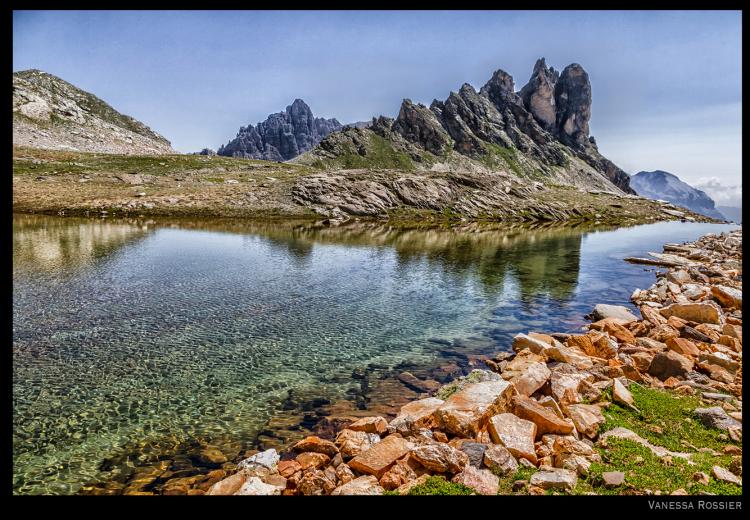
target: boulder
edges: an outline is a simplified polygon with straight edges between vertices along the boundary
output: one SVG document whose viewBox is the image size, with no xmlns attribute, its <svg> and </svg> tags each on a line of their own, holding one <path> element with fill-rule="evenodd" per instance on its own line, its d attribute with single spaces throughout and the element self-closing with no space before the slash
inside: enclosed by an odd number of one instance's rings
<svg viewBox="0 0 750 520">
<path fill-rule="evenodd" d="M 405 435 L 422 428 L 432 426 L 434 413 L 438 408 L 444 404 L 443 400 L 432 397 L 410 402 L 401 408 L 397 417 L 392 420 L 389 425 L 389 430 Z"/>
<path fill-rule="evenodd" d="M 742 309 L 742 290 L 722 285 L 715 285 L 711 287 L 711 292 L 715 299 L 718 300 L 722 307 L 729 308 L 735 308 Z"/>
<path fill-rule="evenodd" d="M 208 495 L 232 495 L 240 489 L 248 478 L 244 472 L 241 471 L 217 482 L 210 487 L 206 493 Z"/>
<path fill-rule="evenodd" d="M 275 449 L 269 449 L 251 456 L 241 461 L 237 466 L 239 470 L 253 471 L 261 468 L 270 471 L 276 471 L 280 457 Z"/>
<path fill-rule="evenodd" d="M 552 396 L 560 405 L 569 404 L 580 402 L 580 396 L 578 393 L 582 381 L 587 380 L 591 381 L 595 378 L 590 373 L 578 374 L 574 374 L 557 372 L 553 372 L 550 379 Z"/>
<path fill-rule="evenodd" d="M 380 437 L 374 433 L 367 433 L 363 431 L 354 431 L 347 428 L 339 432 L 335 440 L 335 444 L 338 448 L 342 456 L 347 459 L 354 457 L 367 450 L 374 444 L 380 441 Z"/>
<path fill-rule="evenodd" d="M 347 464 L 342 463 L 336 467 L 335 472 L 338 481 L 344 484 L 354 479 L 355 477 L 353 473 Z"/>
<path fill-rule="evenodd" d="M 248 477 L 242 486 L 233 494 L 236 495 L 250 496 L 265 495 L 280 495 L 285 486 L 283 487 L 277 486 L 263 482 L 264 481 L 257 477 Z"/>
<path fill-rule="evenodd" d="M 324 454 L 332 458 L 340 451 L 332 441 L 324 440 L 316 436 L 309 436 L 299 441 L 292 446 L 292 450 L 298 452 L 312 452 Z"/>
<path fill-rule="evenodd" d="M 618 471 L 613 471 L 609 472 L 603 472 L 602 477 L 605 487 L 611 488 L 621 486 L 625 480 L 625 476 L 624 472 Z"/>
<path fill-rule="evenodd" d="M 714 477 L 718 480 L 737 485 L 741 486 L 742 484 L 741 479 L 729 471 L 719 466 L 713 466 L 711 472 Z"/>
<path fill-rule="evenodd" d="M 715 407 L 694 409 L 694 411 L 701 423 L 710 428 L 725 430 L 738 429 L 742 429 L 742 423 L 729 416 L 723 408 L 717 406 Z"/>
<path fill-rule="evenodd" d="M 516 352 L 521 352 L 527 349 L 536 354 L 543 354 L 550 346 L 547 342 L 525 334 L 517 334 L 514 338 L 512 348 Z"/>
<path fill-rule="evenodd" d="M 485 469 L 479 469 L 467 464 L 464 470 L 453 477 L 452 482 L 462 484 L 473 489 L 478 493 L 482 495 L 497 495 L 499 488 L 499 478 L 490 471 Z"/>
<path fill-rule="evenodd" d="M 686 378 L 688 373 L 693 369 L 694 363 L 691 359 L 673 351 L 666 352 L 658 352 L 654 357 L 649 367 L 648 374 L 663 381 L 671 377 L 675 377 L 683 379 Z"/>
<path fill-rule="evenodd" d="M 440 383 L 434 380 L 424 380 L 418 378 L 409 372 L 402 372 L 396 377 L 405 385 L 416 392 L 425 393 L 432 393 L 436 391 L 441 387 Z"/>
<path fill-rule="evenodd" d="M 357 478 L 334 489 L 331 494 L 334 495 L 382 495 L 384 490 L 380 485 L 377 478 L 371 475 L 365 475 Z"/>
<path fill-rule="evenodd" d="M 304 495 L 308 496 L 313 495 L 322 495 L 331 493 L 336 487 L 336 483 L 329 478 L 323 471 L 317 470 L 313 470 L 304 474 L 296 486 L 298 491 Z"/>
<path fill-rule="evenodd" d="M 547 368 L 546 363 L 540 362 L 529 365 L 526 371 L 510 380 L 515 387 L 518 393 L 525 396 L 530 396 L 545 384 L 552 372 Z"/>
<path fill-rule="evenodd" d="M 549 468 L 549 469 L 535 473 L 531 476 L 530 485 L 539 487 L 543 489 L 557 489 L 567 491 L 573 491 L 577 483 L 577 474 L 573 471 L 561 468 Z"/>
<path fill-rule="evenodd" d="M 469 463 L 477 468 L 481 467 L 484 458 L 484 454 L 490 445 L 482 442 L 463 441 L 457 447 L 469 457 Z"/>
<path fill-rule="evenodd" d="M 505 411 L 509 408 L 511 398 L 516 392 L 515 387 L 507 381 L 499 380 L 471 384 L 448 398 L 445 402 L 435 413 L 437 421 L 443 431 L 466 437 L 473 437 L 492 415 Z"/>
<path fill-rule="evenodd" d="M 595 405 L 581 404 L 574 404 L 563 407 L 564 412 L 571 418 L 577 430 L 590 438 L 596 437 L 600 425 L 604 424 L 605 420 L 600 407 Z"/>
<path fill-rule="evenodd" d="M 404 459 L 400 459 L 381 477 L 379 482 L 382 487 L 387 490 L 393 490 L 408 482 L 417 478 L 417 474 Z"/>
<path fill-rule="evenodd" d="M 331 459 L 326 455 L 322 453 L 312 452 L 303 452 L 297 456 L 295 460 L 300 466 L 303 471 L 310 469 L 310 468 L 317 469 L 322 467 L 329 463 Z"/>
<path fill-rule="evenodd" d="M 537 459 L 534 443 L 537 427 L 533 422 L 517 417 L 510 413 L 502 413 L 491 418 L 489 422 L 488 430 L 494 443 L 503 445 L 514 457 L 519 457 L 524 458 L 536 465 Z"/>
<path fill-rule="evenodd" d="M 456 473 L 462 471 L 469 463 L 469 457 L 463 452 L 443 443 L 435 443 L 431 444 L 424 444 L 416 447 L 412 450 L 411 455 L 416 461 L 429 470 L 439 473 Z"/>
<path fill-rule="evenodd" d="M 666 342 L 668 349 L 684 356 L 690 356 L 695 358 L 700 355 L 700 351 L 693 342 L 687 339 L 678 337 L 668 338 Z"/>
<path fill-rule="evenodd" d="M 631 393 L 620 381 L 621 380 L 615 378 L 613 381 L 613 386 L 612 393 L 614 401 L 624 405 L 629 408 L 638 411 L 635 405 L 633 397 Z"/>
<path fill-rule="evenodd" d="M 660 309 L 660 313 L 665 317 L 676 316 L 685 320 L 700 323 L 721 324 L 720 320 L 721 312 L 717 305 L 711 302 L 702 302 L 700 303 L 692 303 L 684 304 L 676 303 Z"/>
<path fill-rule="evenodd" d="M 637 321 L 638 319 L 629 309 L 623 306 L 603 304 L 597 304 L 591 314 L 592 319 L 595 321 L 611 318 L 615 318 L 628 322 Z"/>
<path fill-rule="evenodd" d="M 287 478 L 289 477 L 298 471 L 301 471 L 302 467 L 296 460 L 286 460 L 278 462 L 278 471 L 281 476 Z"/>
<path fill-rule="evenodd" d="M 348 463 L 351 469 L 363 473 L 374 475 L 379 479 L 397 460 L 407 454 L 411 449 L 413 445 L 397 434 L 391 434 L 379 442 L 371 446 L 368 450 L 361 453 L 355 457 Z"/>
<path fill-rule="evenodd" d="M 505 476 L 515 474 L 518 468 L 518 464 L 516 460 L 507 448 L 499 444 L 488 447 L 484 452 L 484 457 L 483 461 L 485 466 L 496 473 Z"/>
<path fill-rule="evenodd" d="M 513 400 L 514 406 L 513 413 L 518 417 L 533 422 L 537 428 L 537 437 L 548 433 L 557 434 L 568 434 L 572 433 L 574 426 L 570 420 L 558 417 L 551 409 L 544 406 L 531 398 L 520 396 L 516 396 Z"/>
<path fill-rule="evenodd" d="M 380 435 L 386 433 L 388 429 L 388 423 L 383 417 L 378 416 L 374 417 L 366 417 L 358 420 L 348 425 L 347 428 L 354 431 L 358 431 Z"/>
</svg>

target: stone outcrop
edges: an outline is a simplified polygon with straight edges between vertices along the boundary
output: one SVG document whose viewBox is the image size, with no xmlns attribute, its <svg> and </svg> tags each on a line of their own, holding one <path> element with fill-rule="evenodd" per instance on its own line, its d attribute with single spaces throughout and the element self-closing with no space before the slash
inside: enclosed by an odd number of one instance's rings
<svg viewBox="0 0 750 520">
<path fill-rule="evenodd" d="M 169 141 L 136 119 L 120 113 L 99 98 L 51 74 L 38 70 L 27 70 L 13 73 L 13 144 L 46 149 L 102 153 L 143 155 L 154 154 L 170 154 L 177 153 L 172 149 Z"/>
<path fill-rule="evenodd" d="M 253 126 L 241 127 L 236 137 L 218 149 L 217 155 L 276 161 L 283 161 L 291 159 L 311 149 L 325 137 L 344 127 L 335 119 L 316 118 L 307 104 L 302 99 L 296 99 L 291 105 L 286 107 L 285 111 L 269 115 L 265 121 Z"/>
</svg>

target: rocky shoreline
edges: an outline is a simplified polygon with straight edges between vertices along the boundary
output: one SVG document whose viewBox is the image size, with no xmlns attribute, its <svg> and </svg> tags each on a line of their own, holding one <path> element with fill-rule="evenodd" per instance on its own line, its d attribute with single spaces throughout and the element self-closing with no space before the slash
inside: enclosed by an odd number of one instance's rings
<svg viewBox="0 0 750 520">
<path fill-rule="evenodd" d="M 238 464 L 229 463 L 224 454 L 209 447 L 200 452 L 208 465 L 217 468 L 205 474 L 164 478 L 164 470 L 133 477 L 123 492 L 127 494 L 249 495 L 508 494 L 736 494 L 741 492 L 742 388 L 742 230 L 717 235 L 709 234 L 689 244 L 665 244 L 663 253 L 650 253 L 653 259 L 631 259 L 627 261 L 668 267 L 647 290 L 635 289 L 631 298 L 643 317 L 639 318 L 622 306 L 596 305 L 587 331 L 577 334 L 531 332 L 514 337 L 513 352 L 503 352 L 484 360 L 488 370 L 476 370 L 443 386 L 406 373 L 404 383 L 418 390 L 418 399 L 405 404 L 389 423 L 383 416 L 327 418 L 333 428 L 302 439 L 280 453 L 274 448 L 248 455 Z"/>
</svg>

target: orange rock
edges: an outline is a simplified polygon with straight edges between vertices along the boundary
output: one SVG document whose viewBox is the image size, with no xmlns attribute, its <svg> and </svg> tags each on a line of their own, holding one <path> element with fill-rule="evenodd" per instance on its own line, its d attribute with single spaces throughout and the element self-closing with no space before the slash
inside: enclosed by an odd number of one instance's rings
<svg viewBox="0 0 750 520">
<path fill-rule="evenodd" d="M 561 418 L 556 415 L 553 410 L 542 405 L 530 398 L 522 396 L 516 396 L 513 401 L 514 405 L 514 413 L 517 417 L 531 421 L 537 426 L 537 437 L 548 433 L 555 434 L 568 434 L 573 431 L 574 425 L 570 420 Z"/>
<path fill-rule="evenodd" d="M 502 444 L 513 456 L 525 458 L 536 465 L 537 459 L 534 443 L 537 427 L 533 422 L 518 417 L 510 413 L 502 413 L 491 418 L 489 424 L 489 431 L 493 441 L 497 444 Z"/>
<path fill-rule="evenodd" d="M 613 322 L 610 322 L 605 325 L 603 330 L 611 336 L 616 338 L 620 343 L 627 343 L 634 344 L 636 343 L 636 339 L 632 332 L 623 326 Z"/>
<path fill-rule="evenodd" d="M 316 436 L 309 436 L 292 445 L 292 449 L 297 452 L 312 452 L 324 454 L 329 457 L 333 457 L 337 454 L 339 450 L 333 442 L 326 440 L 324 440 Z"/>
<path fill-rule="evenodd" d="M 368 417 L 360 419 L 348 425 L 347 428 L 354 431 L 362 431 L 368 433 L 374 433 L 381 435 L 387 431 L 388 422 L 383 417 L 377 416 L 375 417 Z"/>
<path fill-rule="evenodd" d="M 297 456 L 295 460 L 297 461 L 303 471 L 312 468 L 316 469 L 326 465 L 330 461 L 330 457 L 322 453 L 312 452 L 304 452 Z"/>
<path fill-rule="evenodd" d="M 349 462 L 350 468 L 361 473 L 371 474 L 379 478 L 399 459 L 411 450 L 411 444 L 398 434 L 391 434 L 381 441 L 375 444 L 368 450 L 358 455 Z"/>
<path fill-rule="evenodd" d="M 528 336 L 533 338 L 544 342 L 553 347 L 555 339 L 550 336 L 545 334 L 532 332 L 528 332 Z"/>
<path fill-rule="evenodd" d="M 302 469 L 300 464 L 295 460 L 285 460 L 279 462 L 277 466 L 279 474 L 284 477 L 287 478 L 294 474 Z"/>
<path fill-rule="evenodd" d="M 693 342 L 684 338 L 673 337 L 666 340 L 666 342 L 668 349 L 672 350 L 682 355 L 696 357 L 700 355 L 700 351 Z"/>
</svg>

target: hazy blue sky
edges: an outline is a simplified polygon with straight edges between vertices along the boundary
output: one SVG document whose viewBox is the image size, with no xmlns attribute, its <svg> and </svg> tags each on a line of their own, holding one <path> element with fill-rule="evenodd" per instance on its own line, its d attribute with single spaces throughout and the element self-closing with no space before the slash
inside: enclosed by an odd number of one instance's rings
<svg viewBox="0 0 750 520">
<path fill-rule="evenodd" d="M 558 70 L 578 61 L 590 74 L 593 96 L 591 130 L 602 152 L 629 173 L 657 169 L 671 171 L 689 183 L 703 185 L 721 204 L 738 197 L 741 184 L 741 12 L 465 12 L 231 11 L 93 12 L 17 11 L 14 15 L 13 45 L 14 70 L 38 68 L 56 75 L 104 99 L 115 108 L 142 121 L 169 139 L 177 150 L 191 152 L 208 146 L 214 148 L 234 137 L 240 125 L 255 124 L 270 113 L 281 111 L 297 97 L 306 100 L 316 116 L 335 117 L 344 123 L 370 119 L 374 115 L 396 115 L 402 98 L 428 104 L 435 98 L 444 99 L 466 81 L 479 89 L 499 67 L 513 75 L 518 90 L 528 81 L 535 60 L 543 55 Z"/>
</svg>

